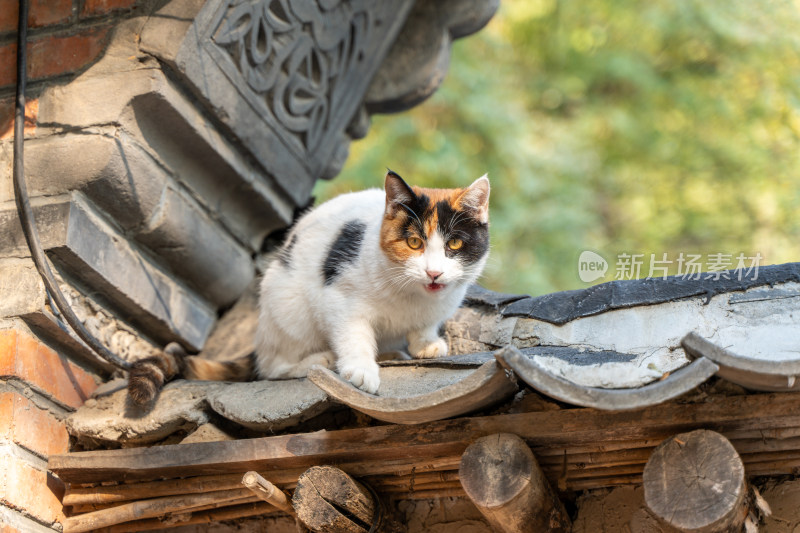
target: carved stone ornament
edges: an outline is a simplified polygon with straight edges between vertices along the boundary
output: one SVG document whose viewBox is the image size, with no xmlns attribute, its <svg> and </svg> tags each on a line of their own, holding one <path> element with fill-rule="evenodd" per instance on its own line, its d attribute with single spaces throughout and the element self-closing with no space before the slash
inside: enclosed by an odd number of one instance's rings
<svg viewBox="0 0 800 533">
<path fill-rule="evenodd" d="M 353 107 L 345 105 L 363 80 L 367 57 L 388 12 L 372 14 L 366 1 L 341 2 L 333 0 L 319 3 L 285 0 L 233 0 L 222 9 L 218 9 L 208 28 L 206 48 L 217 63 L 264 119 L 270 123 L 299 158 L 312 157 L 320 149 L 326 133 L 350 118 L 337 116 L 335 111 Z"/>
<path fill-rule="evenodd" d="M 346 159 L 350 138 L 345 132 L 353 118 L 358 115 L 368 85 L 401 28 L 413 4 L 412 0 L 377 1 L 345 0 L 210 0 L 201 7 L 175 53 L 174 43 L 164 43 L 164 19 L 154 23 L 152 32 L 143 32 L 143 47 L 172 65 L 224 124 L 298 206 L 306 205 L 316 179 L 334 177 Z"/>
<path fill-rule="evenodd" d="M 142 33 L 142 49 L 164 60 L 178 74 L 257 161 L 298 207 L 307 204 L 315 180 L 334 178 L 346 161 L 350 140 L 366 135 L 369 119 L 368 111 L 394 111 L 413 106 L 433 92 L 445 75 L 452 39 L 476 31 L 489 20 L 497 7 L 497 0 L 485 2 L 470 1 L 416 2 L 412 0 L 208 0 L 173 0 L 152 19 Z"/>
</svg>

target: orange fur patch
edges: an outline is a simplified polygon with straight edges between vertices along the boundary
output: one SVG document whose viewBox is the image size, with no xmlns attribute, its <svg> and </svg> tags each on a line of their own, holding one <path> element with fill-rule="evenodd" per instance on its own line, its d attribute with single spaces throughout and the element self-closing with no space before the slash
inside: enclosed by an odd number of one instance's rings
<svg viewBox="0 0 800 533">
<path fill-rule="evenodd" d="M 402 233 L 402 229 L 407 219 L 410 215 L 406 213 L 399 213 L 394 216 L 385 216 L 381 227 L 380 238 L 380 246 L 390 260 L 400 263 L 406 261 L 413 256 L 423 252 L 424 247 L 417 250 L 412 249 L 407 245 L 406 240 Z"/>
<path fill-rule="evenodd" d="M 380 237 L 380 246 L 390 260 L 401 263 L 416 255 L 423 253 L 425 246 L 416 250 L 409 247 L 403 234 L 403 229 L 412 215 L 408 211 L 400 210 L 392 214 L 385 214 L 381 228 Z M 430 200 L 425 213 L 420 216 L 425 234 L 419 236 L 426 240 L 432 236 L 438 225 L 438 215 L 434 205 L 441 201 L 447 201 L 454 209 L 459 210 L 460 201 L 466 189 L 462 188 L 454 189 L 435 189 L 412 186 L 412 191 L 418 196 L 424 195 Z"/>
<path fill-rule="evenodd" d="M 215 381 L 246 381 L 251 379 L 251 372 L 249 356 L 240 358 L 233 361 L 221 362 L 214 361 L 193 356 L 186 357 L 186 366 L 185 377 L 189 379 Z"/>
</svg>

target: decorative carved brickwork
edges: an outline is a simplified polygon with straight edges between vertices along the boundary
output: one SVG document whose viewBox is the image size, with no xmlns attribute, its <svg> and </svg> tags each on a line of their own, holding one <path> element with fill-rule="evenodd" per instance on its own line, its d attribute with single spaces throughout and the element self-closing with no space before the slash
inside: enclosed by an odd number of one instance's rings
<svg viewBox="0 0 800 533">
<path fill-rule="evenodd" d="M 335 176 L 346 159 L 350 137 L 347 126 L 359 115 L 368 86 L 402 26 L 413 4 L 412 0 L 327 0 L 315 2 L 306 0 L 220 0 L 206 2 L 175 53 L 172 44 L 159 44 L 146 29 L 143 36 L 143 46 L 172 66 L 213 110 L 281 188 L 298 205 L 304 205 L 316 180 Z"/>
<path fill-rule="evenodd" d="M 220 10 L 222 16 L 209 38 L 223 54 L 214 54 L 217 61 L 231 79 L 266 120 L 270 121 L 299 156 L 313 156 L 328 132 L 336 127 L 334 112 L 340 108 L 359 72 L 364 70 L 367 55 L 380 37 L 381 17 L 392 14 L 385 7 L 372 13 L 370 3 L 363 1 L 332 1 L 316 3 L 296 0 L 233 0 Z"/>
</svg>

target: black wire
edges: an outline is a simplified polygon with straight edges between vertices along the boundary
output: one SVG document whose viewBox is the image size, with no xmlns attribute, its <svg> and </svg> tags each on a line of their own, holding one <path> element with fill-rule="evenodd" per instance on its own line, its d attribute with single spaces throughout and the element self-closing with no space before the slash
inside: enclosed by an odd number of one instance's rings
<svg viewBox="0 0 800 533">
<path fill-rule="evenodd" d="M 24 160 L 23 145 L 24 141 L 25 95 L 27 68 L 27 22 L 29 7 L 29 0 L 20 0 L 17 48 L 17 73 L 13 153 L 13 180 L 17 209 L 24 234 L 34 262 L 41 277 L 49 293 L 66 321 L 78 336 L 99 356 L 111 364 L 125 370 L 130 369 L 133 364 L 122 359 L 107 348 L 86 329 L 75 314 L 66 300 L 55 279 L 43 250 L 35 224 L 24 177 Z"/>
<path fill-rule="evenodd" d="M 373 498 L 376 507 L 371 526 L 368 533 L 376 533 L 382 525 L 384 512 L 382 501 L 374 489 L 368 484 L 362 481 L 361 483 L 370 493 Z"/>
</svg>

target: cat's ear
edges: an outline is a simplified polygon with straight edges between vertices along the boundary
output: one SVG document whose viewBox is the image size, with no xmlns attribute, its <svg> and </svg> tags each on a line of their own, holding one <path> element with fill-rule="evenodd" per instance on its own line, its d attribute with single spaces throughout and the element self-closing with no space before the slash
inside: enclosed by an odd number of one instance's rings
<svg viewBox="0 0 800 533">
<path fill-rule="evenodd" d="M 484 174 L 469 186 L 464 191 L 459 198 L 459 206 L 474 213 L 477 219 L 483 223 L 488 223 L 488 216 L 490 187 L 488 175 Z"/>
<path fill-rule="evenodd" d="M 415 194 L 409 186 L 399 175 L 392 171 L 387 169 L 387 173 L 385 177 L 386 207 L 386 214 L 392 216 L 401 208 L 401 204 L 409 205 L 415 198 Z"/>
</svg>

